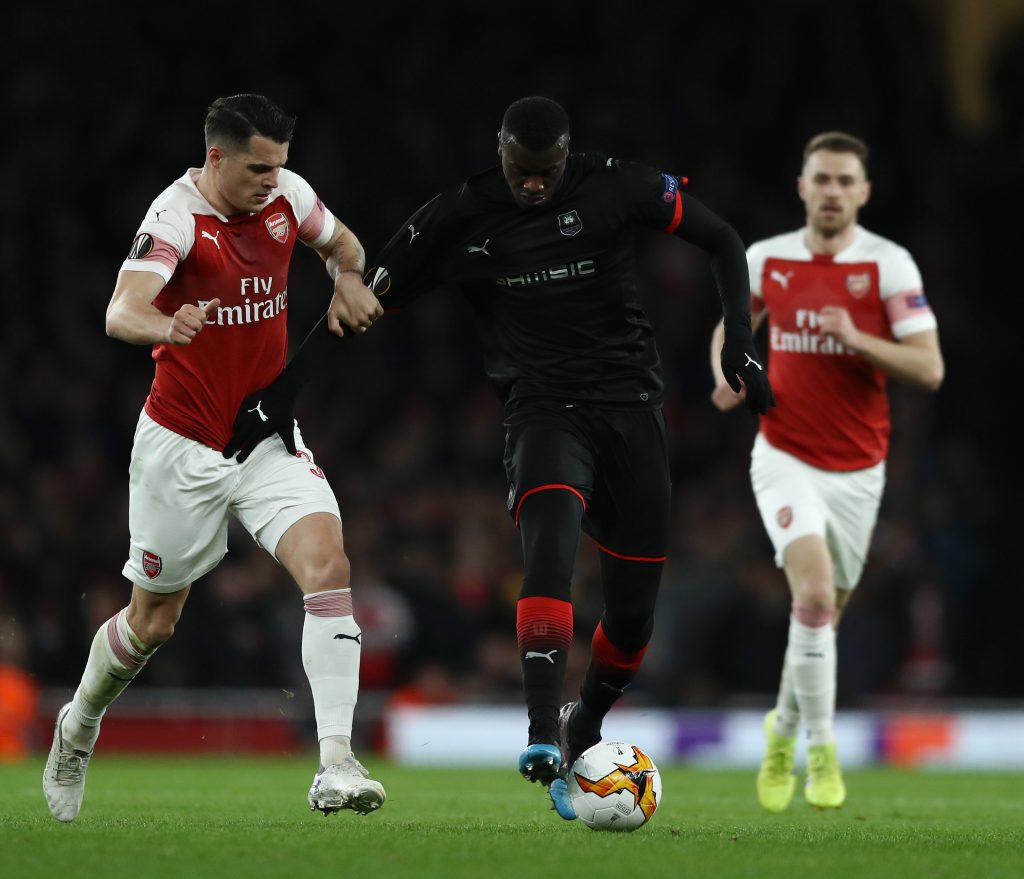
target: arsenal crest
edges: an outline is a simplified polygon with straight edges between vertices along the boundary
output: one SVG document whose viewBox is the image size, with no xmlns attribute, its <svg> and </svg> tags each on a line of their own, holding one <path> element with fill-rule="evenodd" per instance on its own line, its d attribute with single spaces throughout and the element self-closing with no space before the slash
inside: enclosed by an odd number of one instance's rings
<svg viewBox="0 0 1024 879">
<path fill-rule="evenodd" d="M 793 512 L 791 506 L 784 506 L 777 511 L 777 521 L 780 527 L 784 529 L 788 528 L 792 522 L 793 516 Z"/>
<path fill-rule="evenodd" d="M 159 575 L 162 569 L 162 561 L 161 557 L 148 551 L 143 551 L 143 569 L 147 576 L 152 579 Z"/>
<path fill-rule="evenodd" d="M 284 213 L 278 212 L 269 217 L 265 220 L 265 224 L 271 236 L 277 241 L 282 244 L 287 243 L 290 232 L 290 225 L 287 217 Z"/>
<path fill-rule="evenodd" d="M 871 276 L 869 272 L 858 274 L 853 274 L 847 275 L 846 282 L 847 291 L 855 298 L 860 299 L 869 292 L 871 285 Z"/>
<path fill-rule="evenodd" d="M 558 215 L 558 222 L 559 230 L 564 236 L 572 237 L 578 234 L 582 229 L 582 223 L 576 210 Z"/>
</svg>

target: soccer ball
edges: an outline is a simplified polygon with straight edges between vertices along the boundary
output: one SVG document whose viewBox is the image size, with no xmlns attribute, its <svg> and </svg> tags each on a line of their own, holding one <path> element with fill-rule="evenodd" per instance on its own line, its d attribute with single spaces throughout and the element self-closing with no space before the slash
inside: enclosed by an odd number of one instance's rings
<svg viewBox="0 0 1024 879">
<path fill-rule="evenodd" d="M 578 818 L 593 830 L 632 831 L 644 825 L 653 815 L 662 800 L 662 784 L 659 771 L 649 756 L 636 746 L 621 742 L 600 742 L 587 750 L 574 762 L 567 779 L 569 795 Z"/>
</svg>

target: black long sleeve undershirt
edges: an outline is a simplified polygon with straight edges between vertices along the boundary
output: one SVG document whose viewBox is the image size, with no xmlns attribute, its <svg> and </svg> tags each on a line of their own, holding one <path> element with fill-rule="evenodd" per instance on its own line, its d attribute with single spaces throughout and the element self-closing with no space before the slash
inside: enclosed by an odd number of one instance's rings
<svg viewBox="0 0 1024 879">
<path fill-rule="evenodd" d="M 720 297 L 726 328 L 743 326 L 749 329 L 751 325 L 749 272 L 744 245 L 733 227 L 695 198 L 685 195 L 684 200 L 684 215 L 679 227 L 674 234 L 704 249 L 709 255 L 713 275 Z"/>
</svg>

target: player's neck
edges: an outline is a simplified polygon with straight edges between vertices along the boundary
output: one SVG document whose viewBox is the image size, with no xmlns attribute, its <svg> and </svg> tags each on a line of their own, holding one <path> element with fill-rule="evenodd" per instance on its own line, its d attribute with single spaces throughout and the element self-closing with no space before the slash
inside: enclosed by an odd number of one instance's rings
<svg viewBox="0 0 1024 879">
<path fill-rule="evenodd" d="M 200 193 L 213 208 L 225 217 L 238 212 L 219 192 L 214 182 L 209 166 L 204 166 L 195 183 L 196 187 Z"/>
<path fill-rule="evenodd" d="M 805 237 L 805 243 L 812 254 L 830 256 L 836 255 L 852 245 L 856 236 L 856 223 L 851 224 L 835 236 L 826 236 L 818 232 L 810 225 L 806 226 Z"/>
</svg>

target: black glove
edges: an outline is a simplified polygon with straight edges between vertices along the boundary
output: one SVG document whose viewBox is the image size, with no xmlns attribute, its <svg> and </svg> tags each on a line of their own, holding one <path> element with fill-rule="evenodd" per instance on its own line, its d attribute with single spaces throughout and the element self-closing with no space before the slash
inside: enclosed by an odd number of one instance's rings
<svg viewBox="0 0 1024 879">
<path fill-rule="evenodd" d="M 239 463 L 244 462 L 260 442 L 276 433 L 280 437 L 289 453 L 293 456 L 297 453 L 294 436 L 294 408 L 298 389 L 290 382 L 281 380 L 286 377 L 282 374 L 274 383 L 247 396 L 240 407 L 234 423 L 234 431 L 231 439 L 223 451 L 223 457 L 230 459 L 237 453 Z"/>
<path fill-rule="evenodd" d="M 746 405 L 749 410 L 757 414 L 765 414 L 769 406 L 776 405 L 764 365 L 754 345 L 750 327 L 738 324 L 725 327 L 725 338 L 721 353 L 721 365 L 724 376 L 731 389 L 738 394 L 742 388 L 741 384 L 746 387 Z"/>
<path fill-rule="evenodd" d="M 321 370 L 341 340 L 327 329 L 326 313 L 310 331 L 296 354 L 272 384 L 247 396 L 239 408 L 233 427 L 233 435 L 223 452 L 224 457 L 229 459 L 237 453 L 239 463 L 244 462 L 262 440 L 276 434 L 280 436 L 290 454 L 296 455 L 294 436 L 294 408 L 299 392 L 314 373 Z M 349 332 L 345 338 L 355 334 Z"/>
</svg>

